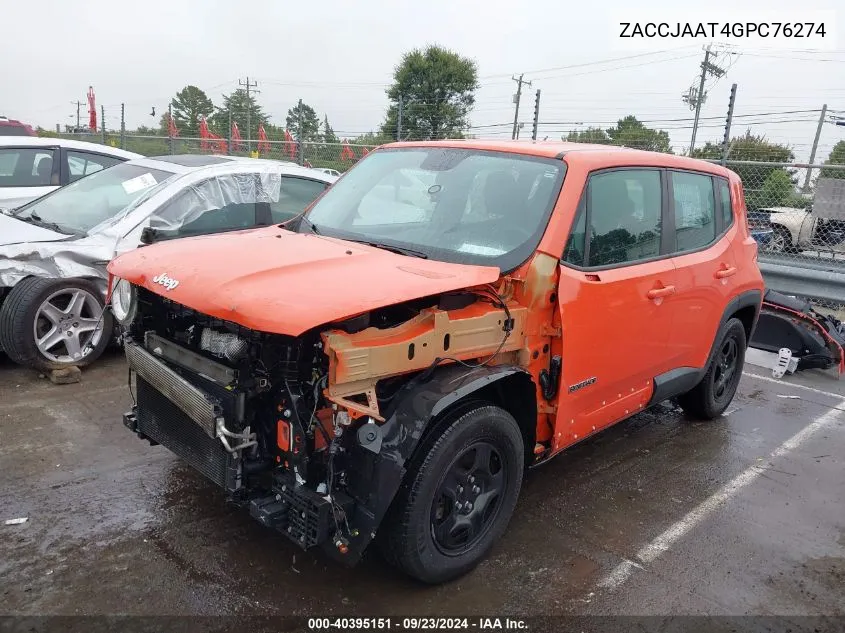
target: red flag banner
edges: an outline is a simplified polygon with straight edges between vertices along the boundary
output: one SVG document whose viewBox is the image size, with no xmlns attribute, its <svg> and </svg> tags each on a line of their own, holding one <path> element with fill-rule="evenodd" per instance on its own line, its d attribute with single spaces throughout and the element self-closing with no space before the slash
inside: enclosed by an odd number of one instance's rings
<svg viewBox="0 0 845 633">
<path fill-rule="evenodd" d="M 296 142 L 290 133 L 286 128 L 285 133 L 285 141 L 286 143 L 285 147 L 285 151 L 292 160 L 296 157 Z"/>
<path fill-rule="evenodd" d="M 264 129 L 263 124 L 259 124 L 258 131 L 258 142 L 257 149 L 259 153 L 266 154 L 270 152 L 270 145 L 266 133 Z"/>
<path fill-rule="evenodd" d="M 199 132 L 201 141 L 200 145 L 200 149 L 207 152 L 210 148 L 208 140 L 210 138 L 210 134 L 208 126 L 205 117 L 201 117 L 199 125 Z"/>
<path fill-rule="evenodd" d="M 171 137 L 176 137 L 179 135 L 179 131 L 176 126 L 175 121 L 172 115 L 168 114 L 168 135 Z"/>
<path fill-rule="evenodd" d="M 348 142 L 348 140 L 344 140 L 342 144 L 342 150 L 340 154 L 340 159 L 344 161 L 354 161 L 356 158 L 355 154 Z"/>
<path fill-rule="evenodd" d="M 233 121 L 232 126 L 231 134 L 232 146 L 233 151 L 239 151 L 242 146 L 242 139 L 237 123 Z"/>
<path fill-rule="evenodd" d="M 89 114 L 89 127 L 91 131 L 97 131 L 97 117 L 95 99 L 95 95 L 92 86 L 89 86 L 88 96 Z"/>
</svg>

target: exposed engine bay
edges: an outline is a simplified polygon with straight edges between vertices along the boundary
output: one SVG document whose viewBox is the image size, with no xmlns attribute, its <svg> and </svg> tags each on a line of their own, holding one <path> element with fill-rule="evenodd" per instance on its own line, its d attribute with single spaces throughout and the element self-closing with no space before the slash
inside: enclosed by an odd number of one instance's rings
<svg viewBox="0 0 845 633">
<path fill-rule="evenodd" d="M 525 307 L 507 303 L 493 287 L 426 298 L 380 309 L 294 337 L 258 332 L 195 311 L 138 286 L 137 313 L 122 337 L 131 373 L 135 379 L 134 408 L 124 416 L 124 423 L 142 438 L 167 447 L 214 482 L 265 525 L 281 531 L 304 548 L 320 546 L 336 558 L 354 563 L 371 539 L 405 470 L 402 445 L 409 444 L 407 420 L 396 424 L 409 400 L 396 395 L 427 389 L 424 382 L 441 363 L 452 360 L 460 381 L 480 380 L 472 371 L 482 367 L 489 382 L 491 373 L 512 374 L 524 338 Z"/>
</svg>

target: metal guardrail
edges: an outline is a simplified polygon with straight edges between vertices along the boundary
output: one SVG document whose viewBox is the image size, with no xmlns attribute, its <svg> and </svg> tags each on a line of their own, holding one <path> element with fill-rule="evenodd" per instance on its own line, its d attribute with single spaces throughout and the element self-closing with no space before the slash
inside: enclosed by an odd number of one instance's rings
<svg viewBox="0 0 845 633">
<path fill-rule="evenodd" d="M 798 263 L 790 256 L 771 253 L 759 253 L 758 260 L 760 269 L 767 287 L 782 293 L 810 299 L 829 307 L 845 305 L 845 260 L 832 259 L 811 261 L 805 260 Z"/>
</svg>

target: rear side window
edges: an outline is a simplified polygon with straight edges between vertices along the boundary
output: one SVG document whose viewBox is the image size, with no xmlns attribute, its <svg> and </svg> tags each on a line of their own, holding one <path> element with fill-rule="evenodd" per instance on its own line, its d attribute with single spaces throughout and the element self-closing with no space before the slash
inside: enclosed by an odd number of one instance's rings
<svg viewBox="0 0 845 633">
<path fill-rule="evenodd" d="M 52 185 L 53 163 L 55 150 L 47 148 L 1 148 L 0 153 L 0 187 L 29 187 L 48 186 Z"/>
<path fill-rule="evenodd" d="M 728 228 L 731 224 L 733 220 L 733 212 L 732 208 L 730 190 L 728 182 L 721 179 L 717 179 L 718 184 L 723 222 L 724 229 Z"/>
<path fill-rule="evenodd" d="M 655 257 L 660 254 L 661 231 L 661 182 L 659 170 L 626 169 L 599 173 L 591 176 L 588 184 L 587 215 L 589 222 L 589 245 L 586 265 L 591 267 L 630 263 Z"/>
<path fill-rule="evenodd" d="M 681 252 L 694 250 L 712 243 L 716 237 L 715 201 L 713 186 L 713 180 L 710 176 L 685 172 L 672 172 L 672 194 L 674 202 L 674 214 L 676 234 L 676 251 Z"/>
<path fill-rule="evenodd" d="M 122 159 L 84 152 L 71 150 L 67 150 L 66 155 L 69 179 L 68 182 L 73 182 L 83 177 L 119 163 Z"/>
</svg>

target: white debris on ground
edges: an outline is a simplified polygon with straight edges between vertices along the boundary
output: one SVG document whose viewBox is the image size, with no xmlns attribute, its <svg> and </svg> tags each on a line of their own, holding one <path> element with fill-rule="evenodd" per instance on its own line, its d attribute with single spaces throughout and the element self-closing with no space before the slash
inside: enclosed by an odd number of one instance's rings
<svg viewBox="0 0 845 633">
<path fill-rule="evenodd" d="M 8 526 L 11 525 L 19 525 L 24 523 L 28 521 L 28 517 L 23 517 L 21 518 L 17 518 L 5 520 L 4 525 Z"/>
</svg>

